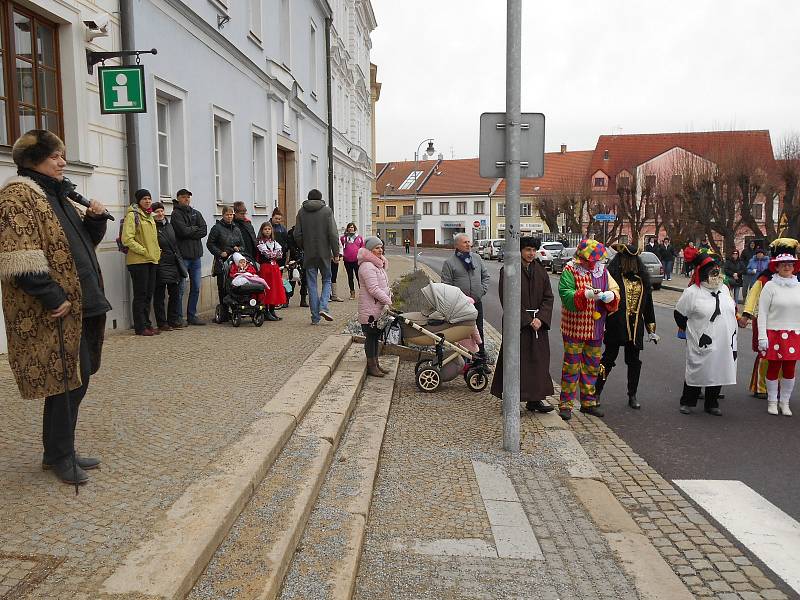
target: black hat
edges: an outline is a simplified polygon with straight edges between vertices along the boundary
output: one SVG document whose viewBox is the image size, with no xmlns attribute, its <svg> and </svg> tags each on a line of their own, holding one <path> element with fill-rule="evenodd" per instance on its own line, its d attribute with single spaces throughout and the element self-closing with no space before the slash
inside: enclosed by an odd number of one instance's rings
<svg viewBox="0 0 800 600">
<path fill-rule="evenodd" d="M 145 197 L 149 197 L 153 198 L 149 190 L 145 189 L 139 189 L 134 193 L 135 203 L 141 202 L 139 201 Z"/>
<path fill-rule="evenodd" d="M 533 248 L 537 250 L 541 247 L 541 239 L 537 237 L 526 236 L 520 238 L 520 250 L 527 248 Z"/>
<path fill-rule="evenodd" d="M 315 189 L 311 189 L 313 190 L 309 191 L 308 196 L 307 195 L 308 200 L 322 200 L 322 194 L 319 190 Z"/>
<path fill-rule="evenodd" d="M 164 209 L 165 208 L 163 203 L 159 201 L 155 201 L 157 202 L 153 202 L 151 206 L 151 210 L 154 212 L 160 209 Z"/>
<path fill-rule="evenodd" d="M 635 256 L 639 256 L 642 250 L 636 246 L 630 244 L 616 243 L 611 246 L 617 253 L 625 255 Z"/>
<path fill-rule="evenodd" d="M 63 141 L 56 135 L 49 131 L 40 129 L 35 129 L 27 132 L 17 139 L 12 148 L 12 159 L 17 166 L 23 168 L 33 168 L 42 163 L 43 161 L 56 152 L 63 152 L 65 148 Z"/>
<path fill-rule="evenodd" d="M 176 193 L 176 198 L 180 196 L 189 195 L 187 196 L 192 196 L 192 192 L 187 189 L 184 188 L 180 188 Z"/>
</svg>

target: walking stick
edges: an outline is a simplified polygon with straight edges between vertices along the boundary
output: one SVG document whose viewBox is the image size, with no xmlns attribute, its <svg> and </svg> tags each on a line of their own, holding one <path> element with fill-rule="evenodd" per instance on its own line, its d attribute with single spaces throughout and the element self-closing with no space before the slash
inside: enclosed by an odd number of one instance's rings
<svg viewBox="0 0 800 600">
<path fill-rule="evenodd" d="M 71 456 L 73 467 L 73 474 L 76 497 L 79 493 L 79 485 L 77 473 L 77 459 L 75 449 L 75 443 L 74 430 L 72 430 L 72 410 L 69 392 L 68 372 L 67 368 L 65 342 L 64 341 L 63 318 L 58 318 L 57 323 L 59 339 L 59 349 L 62 365 L 62 369 L 64 385 L 64 393 L 67 411 L 67 416 L 71 432 Z"/>
</svg>

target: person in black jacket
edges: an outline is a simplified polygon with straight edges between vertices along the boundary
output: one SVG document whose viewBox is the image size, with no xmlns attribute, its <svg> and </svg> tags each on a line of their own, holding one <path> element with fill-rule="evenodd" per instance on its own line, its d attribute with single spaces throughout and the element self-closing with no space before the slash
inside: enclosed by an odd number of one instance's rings
<svg viewBox="0 0 800 600">
<path fill-rule="evenodd" d="M 640 409 L 640 404 L 637 398 L 637 392 L 641 369 L 640 352 L 643 348 L 644 333 L 646 329 L 650 341 L 657 342 L 655 313 L 652 297 L 652 287 L 644 265 L 639 257 L 641 250 L 632 245 L 616 244 L 612 246 L 617 253 L 608 265 L 608 274 L 617 281 L 620 292 L 620 303 L 617 311 L 607 316 L 604 337 L 604 350 L 601 360 L 600 374 L 596 386 L 596 394 L 599 399 L 607 378 L 614 366 L 621 347 L 624 347 L 624 358 L 627 369 L 627 389 L 629 406 L 634 409 Z"/>
<path fill-rule="evenodd" d="M 723 270 L 725 274 L 735 302 L 739 303 L 743 301 L 740 296 L 743 283 L 743 277 L 746 272 L 746 264 L 740 258 L 739 251 L 734 249 L 725 261 L 723 265 Z"/>
<path fill-rule="evenodd" d="M 275 240 L 282 246 L 283 256 L 278 263 L 281 268 L 285 268 L 289 254 L 289 238 L 287 229 L 283 223 L 284 215 L 278 207 L 275 207 L 272 213 L 270 221 L 273 228 L 273 235 Z M 278 309 L 286 308 L 289 306 L 288 301 L 291 295 L 287 295 L 287 303 L 276 307 Z"/>
<path fill-rule="evenodd" d="M 234 209 L 230 206 L 222 206 L 222 219 L 217 221 L 210 231 L 206 244 L 207 248 L 215 256 L 211 275 L 216 276 L 220 305 L 224 297 L 224 283 L 226 275 L 222 266 L 227 257 L 234 252 L 239 252 L 243 246 L 243 239 L 240 229 L 233 223 L 234 217 Z M 220 313 L 224 318 L 228 311 L 221 311 Z"/>
<path fill-rule="evenodd" d="M 308 294 L 304 264 L 304 252 L 297 244 L 294 237 L 294 226 L 287 233 L 287 242 L 289 251 L 287 265 L 294 263 L 293 268 L 298 268 L 300 275 L 300 307 L 309 307 L 307 299 Z M 292 293 L 288 297 L 292 297 L 296 288 L 297 283 L 291 280 Z"/>
<path fill-rule="evenodd" d="M 678 253 L 668 237 L 665 237 L 659 245 L 658 248 L 658 256 L 662 262 L 664 270 L 664 279 L 669 282 L 671 279 L 675 258 L 677 257 Z"/>
<path fill-rule="evenodd" d="M 233 203 L 234 217 L 234 223 L 239 229 L 241 233 L 243 244 L 240 251 L 253 261 L 257 261 L 256 240 L 256 235 L 253 224 L 247 217 L 247 209 L 245 203 L 241 201 L 237 201 Z"/>
<path fill-rule="evenodd" d="M 157 268 L 156 283 L 153 298 L 153 305 L 157 326 L 160 331 L 168 331 L 182 328 L 180 312 L 180 286 L 186 271 L 180 252 L 174 230 L 165 215 L 164 205 L 160 202 L 154 202 L 151 207 L 156 224 L 159 244 L 161 251 L 160 261 Z M 168 304 L 165 312 L 165 291 L 168 296 Z"/>
<path fill-rule="evenodd" d="M 202 239 L 208 234 L 207 225 L 201 213 L 190 206 L 192 193 L 183 187 L 176 194 L 177 204 L 174 208 L 171 217 L 171 222 L 185 267 L 189 274 L 189 290 L 186 315 L 188 325 L 206 325 L 197 315 L 197 311 L 201 284 L 201 273 L 203 249 Z M 182 312 L 183 301 L 186 285 L 182 280 L 180 287 L 180 295 L 179 308 Z"/>
</svg>

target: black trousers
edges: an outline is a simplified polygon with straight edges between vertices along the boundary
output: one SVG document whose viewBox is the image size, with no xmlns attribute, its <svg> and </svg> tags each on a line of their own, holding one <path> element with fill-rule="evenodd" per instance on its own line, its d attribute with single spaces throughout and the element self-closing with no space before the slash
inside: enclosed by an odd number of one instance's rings
<svg viewBox="0 0 800 600">
<path fill-rule="evenodd" d="M 156 280 L 158 264 L 148 263 L 141 264 L 132 264 L 127 267 L 131 277 L 133 286 L 133 294 L 132 309 L 135 333 L 140 333 L 148 328 L 152 328 L 152 324 L 150 320 L 150 308 L 152 303 Z"/>
<path fill-rule="evenodd" d="M 636 395 L 640 378 L 642 363 L 640 359 L 640 350 L 633 342 L 626 342 L 624 346 L 616 345 L 606 345 L 601 360 L 601 364 L 605 370 L 605 378 L 598 378 L 596 386 L 596 394 L 599 396 L 611 371 L 614 367 L 619 354 L 620 348 L 624 347 L 624 361 L 627 367 L 627 391 L 628 395 Z"/>
<path fill-rule="evenodd" d="M 306 274 L 304 268 L 298 268 L 300 276 L 299 286 L 300 290 L 300 294 L 301 300 L 308 296 Z M 291 294 L 287 294 L 287 300 L 292 297 L 293 297 L 297 286 L 298 286 L 298 282 L 290 281 L 292 290 Z"/>
<path fill-rule="evenodd" d="M 683 393 L 680 400 L 680 405 L 685 406 L 696 407 L 702 388 L 690 386 L 684 382 Z M 707 410 L 720 407 L 718 400 L 721 390 L 721 386 L 706 386 L 704 389 L 704 409 Z"/>
<path fill-rule="evenodd" d="M 90 356 L 85 334 L 82 334 L 79 348 L 80 362 L 81 386 L 69 392 L 69 398 L 72 421 L 68 417 L 69 413 L 65 394 L 63 393 L 46 397 L 44 402 L 42 437 L 44 451 L 43 462 L 52 465 L 72 454 L 75 428 L 77 424 L 79 407 L 88 387 L 90 375 Z"/>
<path fill-rule="evenodd" d="M 153 299 L 153 304 L 156 322 L 158 326 L 179 324 L 181 320 L 180 291 L 180 282 L 169 283 L 157 281 L 155 288 Z M 165 292 L 168 297 L 166 309 L 165 308 Z"/>
<path fill-rule="evenodd" d="M 364 345 L 366 357 L 369 359 L 378 357 L 378 352 L 381 330 L 376 327 L 375 326 L 361 324 L 362 330 L 366 339 Z"/>
<path fill-rule="evenodd" d="M 339 263 L 332 260 L 330 264 L 331 268 L 331 283 L 334 284 L 337 282 L 337 279 L 339 267 Z"/>
<path fill-rule="evenodd" d="M 479 346 L 479 351 L 481 354 L 485 354 L 484 333 L 484 321 L 483 308 L 482 301 L 475 301 L 474 305 L 478 312 L 478 315 L 476 320 L 476 324 L 481 338 L 481 342 Z"/>
<path fill-rule="evenodd" d="M 358 279 L 358 262 L 351 262 L 345 261 L 344 263 L 348 278 L 348 283 L 351 293 L 355 291 L 355 284 Z"/>
</svg>

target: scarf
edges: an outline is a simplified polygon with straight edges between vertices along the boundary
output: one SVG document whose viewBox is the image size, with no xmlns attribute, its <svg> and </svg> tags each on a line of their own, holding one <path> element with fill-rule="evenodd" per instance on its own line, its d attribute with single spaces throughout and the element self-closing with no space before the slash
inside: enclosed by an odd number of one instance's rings
<svg viewBox="0 0 800 600">
<path fill-rule="evenodd" d="M 455 254 L 459 259 L 462 263 L 467 272 L 470 272 L 476 270 L 470 252 L 464 253 L 456 249 Z"/>
</svg>

